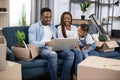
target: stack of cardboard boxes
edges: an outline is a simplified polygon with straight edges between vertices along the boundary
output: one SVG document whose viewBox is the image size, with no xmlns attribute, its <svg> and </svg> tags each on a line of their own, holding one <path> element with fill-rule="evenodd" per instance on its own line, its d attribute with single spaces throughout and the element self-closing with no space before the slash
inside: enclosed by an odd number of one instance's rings
<svg viewBox="0 0 120 80">
<path fill-rule="evenodd" d="M 21 64 L 16 63 L 9 61 L 6 60 L 6 41 L 4 37 L 2 36 L 0 36 L 0 80 L 22 80 L 21 73 Z"/>
</svg>

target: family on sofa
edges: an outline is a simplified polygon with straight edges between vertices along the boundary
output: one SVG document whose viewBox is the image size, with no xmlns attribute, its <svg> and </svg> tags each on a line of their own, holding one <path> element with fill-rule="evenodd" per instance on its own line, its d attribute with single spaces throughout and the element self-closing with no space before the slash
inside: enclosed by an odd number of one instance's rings
<svg viewBox="0 0 120 80">
<path fill-rule="evenodd" d="M 57 57 L 60 57 L 63 61 L 62 69 L 61 80 L 69 80 L 69 77 L 73 63 L 74 59 L 74 54 L 75 56 L 75 71 L 77 74 L 77 64 L 81 62 L 84 56 L 86 59 L 89 55 L 88 53 L 93 50 L 95 49 L 95 43 L 91 36 L 88 32 L 88 26 L 86 24 L 82 24 L 78 29 L 78 31 L 76 26 L 71 25 L 72 21 L 72 15 L 68 12 L 64 12 L 61 17 L 61 19 L 60 26 L 57 27 L 57 31 L 56 32 L 56 28 L 50 24 L 51 18 L 51 10 L 48 8 L 42 8 L 41 10 L 41 14 L 40 21 L 30 26 L 29 31 L 29 44 L 34 44 L 40 47 L 40 56 L 48 60 L 48 68 L 51 76 L 51 80 L 57 80 Z M 56 52 L 54 51 L 48 50 L 50 49 L 46 47 L 51 47 L 53 44 L 51 40 L 55 38 L 57 33 L 57 38 L 61 38 L 78 37 L 78 35 L 80 39 L 77 45 L 76 44 L 76 49 L 72 50 L 64 50 Z"/>
<path fill-rule="evenodd" d="M 51 78 L 51 80 L 56 80 L 58 79 L 57 76 L 58 69 L 61 68 L 61 80 L 69 80 L 69 76 L 73 67 L 75 75 L 77 72 L 77 64 L 81 62 L 84 59 L 92 55 L 93 56 L 100 56 L 100 54 L 96 51 L 94 50 L 96 46 L 94 41 L 89 33 L 89 29 L 87 24 L 83 24 L 78 27 L 72 25 L 72 15 L 68 12 L 64 12 L 61 17 L 61 21 L 59 26 L 55 27 L 51 24 L 50 23 L 52 17 L 51 12 L 52 11 L 48 8 L 42 8 L 40 13 L 40 21 L 31 25 L 30 27 L 24 27 L 22 28 L 18 27 L 14 27 L 14 31 L 13 29 L 11 29 L 12 33 L 16 33 L 14 32 L 19 29 L 20 30 L 24 31 L 27 36 L 28 34 L 26 41 L 24 42 L 31 44 L 37 45 L 39 47 L 40 51 L 40 53 L 38 57 L 31 61 L 15 60 L 14 56 L 10 50 L 9 51 L 7 56 L 11 57 L 12 55 L 12 59 L 10 58 L 7 59 L 10 60 L 23 64 L 22 65 L 22 72 L 23 78 L 33 76 L 38 74 L 49 73 Z M 68 38 L 72 37 L 78 38 L 78 45 L 77 43 L 74 50 L 50 51 L 49 48 L 47 48 L 53 46 L 52 39 L 57 38 Z M 15 37 L 13 37 L 10 40 L 8 35 L 11 35 L 6 33 L 10 32 L 10 29 L 6 30 L 4 27 L 3 31 L 3 35 L 4 35 L 6 39 L 8 44 L 7 43 L 8 48 L 12 49 L 11 48 L 11 46 L 16 44 Z M 113 53 L 118 56 L 120 53 L 115 51 L 109 53 L 111 56 Z M 101 54 L 105 55 L 102 53 L 101 53 Z M 35 70 L 33 69 L 36 68 Z M 11 41 L 13 42 L 10 42 Z M 44 61 L 41 61 L 42 60 Z"/>
</svg>

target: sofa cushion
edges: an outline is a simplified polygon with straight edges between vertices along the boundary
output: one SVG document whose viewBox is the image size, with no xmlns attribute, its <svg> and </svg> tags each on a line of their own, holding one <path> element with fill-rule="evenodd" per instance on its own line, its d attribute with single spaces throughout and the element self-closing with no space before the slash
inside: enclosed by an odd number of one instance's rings
<svg viewBox="0 0 120 80">
<path fill-rule="evenodd" d="M 15 61 L 14 55 L 13 54 L 11 50 L 7 47 L 7 53 L 6 51 L 7 55 L 7 60 L 14 61 Z"/>
<path fill-rule="evenodd" d="M 109 58 L 120 56 L 120 53 L 116 51 L 110 51 L 108 52 L 99 52 L 99 56 Z"/>
<path fill-rule="evenodd" d="M 17 31 L 18 30 L 23 31 L 25 33 L 26 37 L 25 42 L 28 43 L 28 28 L 30 27 L 26 26 L 22 27 L 23 26 L 20 27 L 16 26 L 18 27 L 15 26 L 13 27 L 4 27 L 2 30 L 2 32 L 6 39 L 7 43 L 7 47 L 11 49 L 11 46 L 18 44 L 17 43 L 16 39 L 15 34 Z"/>
</svg>

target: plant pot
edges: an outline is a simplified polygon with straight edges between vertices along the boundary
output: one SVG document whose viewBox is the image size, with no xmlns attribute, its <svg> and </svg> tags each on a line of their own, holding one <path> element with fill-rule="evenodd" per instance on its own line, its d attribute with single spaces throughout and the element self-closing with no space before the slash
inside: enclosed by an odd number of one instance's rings
<svg viewBox="0 0 120 80">
<path fill-rule="evenodd" d="M 85 20 L 85 15 L 81 15 L 81 20 Z"/>
<path fill-rule="evenodd" d="M 11 47 L 13 53 L 15 57 L 15 58 L 23 60 L 29 61 L 33 59 L 37 56 L 39 55 L 39 47 L 35 45 L 27 45 L 28 47 L 29 48 L 17 47 L 17 45 L 15 45 Z"/>
</svg>

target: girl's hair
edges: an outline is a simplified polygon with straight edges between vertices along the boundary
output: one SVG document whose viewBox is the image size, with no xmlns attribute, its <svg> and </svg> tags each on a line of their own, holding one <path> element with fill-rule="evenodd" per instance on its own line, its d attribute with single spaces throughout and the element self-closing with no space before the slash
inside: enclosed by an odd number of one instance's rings
<svg viewBox="0 0 120 80">
<path fill-rule="evenodd" d="M 81 27 L 82 31 L 84 31 L 88 32 L 88 25 L 86 24 L 81 24 L 80 29 Z"/>
<path fill-rule="evenodd" d="M 64 38 L 67 38 L 65 29 L 64 25 L 65 27 L 64 21 L 64 17 L 66 14 L 70 15 L 71 19 L 70 25 L 71 23 L 72 25 L 72 16 L 70 12 L 64 12 L 61 16 L 61 24 L 60 22 L 61 26 L 62 33 Z"/>
</svg>

